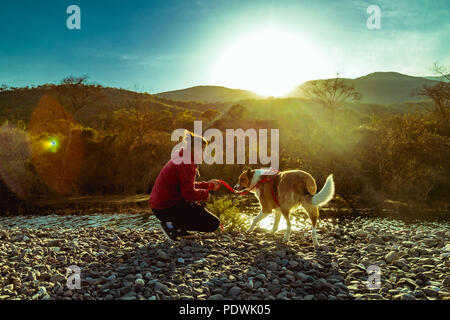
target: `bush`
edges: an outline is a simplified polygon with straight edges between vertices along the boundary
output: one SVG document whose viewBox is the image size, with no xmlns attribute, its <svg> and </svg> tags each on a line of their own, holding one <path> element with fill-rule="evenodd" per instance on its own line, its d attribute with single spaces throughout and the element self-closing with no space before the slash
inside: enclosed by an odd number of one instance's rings
<svg viewBox="0 0 450 320">
<path fill-rule="evenodd" d="M 230 230 L 237 231 L 242 231 L 246 230 L 249 226 L 247 222 L 247 219 L 243 213 L 239 211 L 239 210 L 231 197 L 227 196 L 217 197 L 210 202 L 206 203 L 206 208 L 219 218 L 225 230 L 230 231 Z"/>
</svg>

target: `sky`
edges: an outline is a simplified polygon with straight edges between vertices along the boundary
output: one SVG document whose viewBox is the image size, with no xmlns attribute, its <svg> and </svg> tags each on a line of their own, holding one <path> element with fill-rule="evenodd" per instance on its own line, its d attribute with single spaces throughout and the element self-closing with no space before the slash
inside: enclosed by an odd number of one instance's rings
<svg viewBox="0 0 450 320">
<path fill-rule="evenodd" d="M 436 62 L 450 66 L 450 2 L 446 0 L 420 1 L 383 1 L 259 0 L 136 0 L 132 1 L 64 0 L 2 0 L 0 7 L 0 28 L 2 35 L 0 46 L 0 84 L 20 86 L 56 83 L 68 75 L 88 75 L 91 82 L 109 86 L 154 93 L 200 85 L 218 85 L 276 94 L 290 86 L 312 79 L 331 77 L 338 73 L 343 77 L 354 78 L 378 71 L 394 71 L 417 76 L 432 76 L 431 66 Z M 66 8 L 71 5 L 79 5 L 81 12 L 81 30 L 68 30 Z M 371 14 L 365 11 L 371 5 L 378 5 L 381 13 L 381 29 L 369 30 L 366 23 Z"/>
</svg>

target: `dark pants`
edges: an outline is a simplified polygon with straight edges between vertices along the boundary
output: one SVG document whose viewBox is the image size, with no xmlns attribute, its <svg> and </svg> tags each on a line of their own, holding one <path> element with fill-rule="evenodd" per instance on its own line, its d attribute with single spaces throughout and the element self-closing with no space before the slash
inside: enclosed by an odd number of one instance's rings
<svg viewBox="0 0 450 320">
<path fill-rule="evenodd" d="M 183 201 L 173 207 L 165 209 L 152 209 L 153 212 L 158 219 L 163 222 L 172 222 L 172 224 L 175 228 L 190 231 L 211 232 L 216 230 L 220 224 L 220 220 L 214 215 L 200 205 L 193 202 Z"/>
</svg>

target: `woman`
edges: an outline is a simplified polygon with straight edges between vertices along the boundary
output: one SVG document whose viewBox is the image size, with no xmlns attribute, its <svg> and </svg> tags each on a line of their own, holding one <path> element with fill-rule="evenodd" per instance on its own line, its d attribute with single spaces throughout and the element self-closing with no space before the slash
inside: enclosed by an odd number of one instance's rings
<svg viewBox="0 0 450 320">
<path fill-rule="evenodd" d="M 211 232 L 217 229 L 220 224 L 220 220 L 214 215 L 196 202 L 205 201 L 209 200 L 209 191 L 217 189 L 220 185 L 218 181 L 214 179 L 207 182 L 196 182 L 195 178 L 197 171 L 197 166 L 194 162 L 194 154 L 201 151 L 194 149 L 195 141 L 201 140 L 202 153 L 208 142 L 202 137 L 194 134 L 188 131 L 185 137 L 186 147 L 176 151 L 175 156 L 163 167 L 156 180 L 150 195 L 150 205 L 155 216 L 160 220 L 161 230 L 168 239 L 173 240 L 178 240 L 178 237 L 188 235 L 187 231 L 196 231 Z M 190 155 L 190 161 L 181 161 L 181 159 L 188 160 Z"/>
</svg>

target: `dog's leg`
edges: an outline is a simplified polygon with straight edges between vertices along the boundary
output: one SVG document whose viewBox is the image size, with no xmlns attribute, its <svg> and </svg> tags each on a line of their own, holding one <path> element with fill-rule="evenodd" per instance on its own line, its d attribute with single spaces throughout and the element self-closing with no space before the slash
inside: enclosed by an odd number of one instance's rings
<svg viewBox="0 0 450 320">
<path fill-rule="evenodd" d="M 319 212 L 317 207 L 310 204 L 309 204 L 304 203 L 304 207 L 308 213 L 309 216 L 312 224 L 312 232 L 311 234 L 314 247 L 317 249 L 319 248 L 319 242 L 318 244 L 316 229 L 319 216 Z"/>
<path fill-rule="evenodd" d="M 282 214 L 286 221 L 287 227 L 283 240 L 284 242 L 288 242 L 290 238 L 291 229 L 290 214 L 290 209 L 281 209 Z"/>
<path fill-rule="evenodd" d="M 256 226 L 257 226 L 260 221 L 269 215 L 269 213 L 265 213 L 261 210 L 258 216 L 254 218 L 251 225 L 249 229 L 247 229 L 247 232 L 252 232 Z"/>
<path fill-rule="evenodd" d="M 275 208 L 275 214 L 274 223 L 272 231 L 272 233 L 275 233 L 278 229 L 281 216 L 281 211 L 278 207 L 276 210 Z"/>
<path fill-rule="evenodd" d="M 317 249 L 319 246 L 319 244 L 317 239 L 316 228 L 314 227 L 312 227 L 312 238 L 314 246 Z"/>
</svg>

